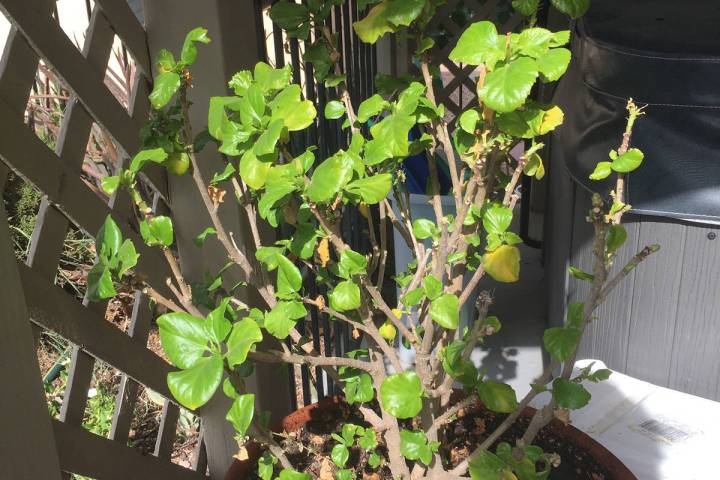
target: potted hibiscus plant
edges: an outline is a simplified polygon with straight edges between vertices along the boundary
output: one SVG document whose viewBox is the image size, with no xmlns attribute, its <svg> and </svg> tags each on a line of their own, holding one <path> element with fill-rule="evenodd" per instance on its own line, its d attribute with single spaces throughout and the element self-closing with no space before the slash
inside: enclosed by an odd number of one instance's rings
<svg viewBox="0 0 720 480">
<path fill-rule="evenodd" d="M 164 313 L 157 318 L 163 349 L 177 369 L 168 375 L 168 387 L 179 403 L 193 410 L 205 404 L 219 389 L 233 401 L 226 417 L 236 431 L 248 478 L 279 479 L 423 478 L 546 479 L 567 459 L 536 441 L 543 429 L 586 405 L 591 397 L 582 383 L 603 381 L 611 372 L 604 370 L 573 371 L 578 345 L 598 306 L 631 270 L 659 247 L 643 247 L 626 266 L 612 263 L 627 236 L 620 220 L 629 206 L 624 203 L 624 176 L 642 163 L 642 151 L 630 147 L 633 124 L 642 110 L 629 101 L 627 128 L 616 151 L 593 172 L 593 179 L 617 178 L 612 192 L 596 193 L 587 218 L 594 228 L 592 272 L 571 269 L 571 274 L 591 284 L 587 300 L 569 305 L 566 325 L 546 330 L 543 342 L 552 360 L 521 400 L 510 385 L 489 379 L 469 359 L 474 349 L 502 326 L 492 313 L 490 292 L 473 293 L 485 275 L 500 283 L 519 279 L 521 238 L 510 230 L 520 177 L 544 175 L 540 138 L 563 124 L 561 108 L 536 102 L 530 96 L 535 84 L 558 81 L 570 62 L 569 31 L 554 32 L 535 26 L 538 0 L 514 0 L 513 7 L 528 17 L 528 25 L 518 33 L 499 34 L 491 21 L 472 23 L 461 35 L 449 59 L 478 67 L 478 102 L 457 116 L 452 136 L 435 96 L 429 51 L 434 41 L 423 33 L 442 0 L 370 0 L 366 15 L 353 26 L 361 41 L 373 43 L 385 34 L 402 33 L 414 41 L 421 76 L 397 81 L 393 92 L 375 95 L 354 106 L 346 88 L 341 56 L 329 25 L 330 9 L 344 0 L 296 2 L 282 0 L 274 4 L 270 17 L 292 37 L 306 41 L 305 59 L 313 64 L 315 75 L 336 96 L 321 113 L 293 82 L 290 66 L 278 69 L 262 63 L 229 79 L 230 94 L 211 98 L 206 133 L 196 135 L 189 124 L 187 91 L 192 85 L 191 69 L 201 44 L 211 41 L 202 27 L 189 32 L 178 58 L 165 49 L 157 55 L 158 72 L 150 98 L 155 111 L 143 133 L 143 148 L 120 174 L 103 180 L 108 194 L 124 188 L 136 204 L 139 231 L 146 244 L 161 249 L 172 271 L 168 295 L 154 289 L 133 271 L 139 255 L 109 216 L 97 239 L 98 262 L 90 276 L 90 296 L 97 300 L 115 295 L 115 285 L 126 281 L 145 292 Z M 191 176 L 212 222 L 196 241 L 216 243 L 243 274 L 245 283 L 222 289 L 222 270 L 213 285 L 193 287 L 181 270 L 175 251 L 172 219 L 153 213 L 138 185 L 138 176 L 148 163 L 160 164 L 174 174 Z M 278 432 L 247 389 L 244 380 L 256 362 L 317 366 L 344 389 L 344 397 L 334 400 L 335 424 L 318 440 L 301 432 Z M 349 325 L 364 347 L 340 356 L 323 356 L 296 324 L 313 310 Z M 318 115 L 342 120 L 348 147 L 319 159 L 313 147 L 295 151 L 290 137 L 312 126 Z M 430 175 L 427 194 L 436 218 L 412 218 L 401 169 L 404 158 L 425 154 Z M 253 241 L 238 246 L 216 211 L 226 191 L 243 207 Z M 366 252 L 353 251 L 340 233 L 340 220 L 353 208 L 365 217 L 371 248 Z M 396 229 L 416 259 L 392 278 L 387 273 L 387 227 Z M 205 179 L 195 154 L 209 135 L 226 159 L 226 168 Z M 454 209 L 444 212 L 438 177 L 438 161 L 447 161 Z M 574 18 L 585 12 L 587 0 L 551 0 L 555 7 Z M 476 319 L 468 326 L 460 325 L 460 308 L 469 301 L 475 304 Z M 403 366 L 397 352 L 401 342 L 416 353 L 413 366 Z M 255 289 L 261 302 L 249 307 L 236 294 L 239 289 Z M 537 411 L 527 408 L 539 392 L 551 392 L 549 403 Z M 382 285 L 394 280 L 401 292 L 395 300 L 382 295 Z M 257 348 L 266 336 L 280 340 L 274 349 Z M 309 297 L 304 286 L 309 280 L 324 293 Z M 526 148 L 517 160 L 509 152 L 521 142 Z M 269 240 L 259 232 L 275 226 L 278 236 Z M 408 139 L 411 129 L 420 129 L 418 139 Z"/>
</svg>

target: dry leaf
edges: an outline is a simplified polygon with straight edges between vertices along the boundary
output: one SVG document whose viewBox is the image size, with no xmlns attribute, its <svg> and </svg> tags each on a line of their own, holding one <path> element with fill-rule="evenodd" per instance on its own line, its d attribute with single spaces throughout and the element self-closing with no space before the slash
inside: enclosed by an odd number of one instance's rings
<svg viewBox="0 0 720 480">
<path fill-rule="evenodd" d="M 554 416 L 564 424 L 567 425 L 570 423 L 570 415 L 569 410 L 565 409 L 556 409 L 554 412 Z"/>
<path fill-rule="evenodd" d="M 326 267 L 330 260 L 329 241 L 327 237 L 323 237 L 319 242 L 317 248 L 317 252 L 321 266 Z"/>
<path fill-rule="evenodd" d="M 246 447 L 244 446 L 240 446 L 238 452 L 234 457 L 240 461 L 244 461 L 249 459 L 249 455 Z"/>
<path fill-rule="evenodd" d="M 357 328 L 353 328 L 352 332 L 352 336 L 354 340 L 355 340 L 359 339 L 360 335 L 360 333 L 358 329 Z"/>
<path fill-rule="evenodd" d="M 334 480 L 334 476 L 332 464 L 326 457 L 322 462 L 319 473 L 319 480 Z"/>
<path fill-rule="evenodd" d="M 211 200 L 216 209 L 219 205 L 219 204 L 224 202 L 224 198 L 227 190 L 210 185 L 207 190 Z"/>
</svg>

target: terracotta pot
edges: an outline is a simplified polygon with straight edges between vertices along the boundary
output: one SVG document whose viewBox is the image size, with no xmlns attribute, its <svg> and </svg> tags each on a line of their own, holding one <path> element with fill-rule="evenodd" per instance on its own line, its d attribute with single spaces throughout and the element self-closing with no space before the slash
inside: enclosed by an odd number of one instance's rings
<svg viewBox="0 0 720 480">
<path fill-rule="evenodd" d="M 603 466 L 611 475 L 607 480 L 637 480 L 636 476 L 616 457 L 608 450 L 585 433 L 570 425 L 565 425 L 556 419 L 544 428 L 551 433 L 584 450 L 599 464 Z M 332 415 L 334 410 L 340 410 L 341 398 L 337 397 L 330 397 L 302 408 L 286 416 L 279 424 L 274 427 L 275 431 L 295 432 L 318 415 Z M 248 447 L 250 459 L 243 461 L 236 460 L 226 474 L 225 480 L 244 480 L 255 467 L 261 451 L 256 444 Z M 535 409 L 528 407 L 521 414 L 530 417 L 535 413 Z M 457 392 L 453 397 L 462 396 L 461 392 Z"/>
</svg>

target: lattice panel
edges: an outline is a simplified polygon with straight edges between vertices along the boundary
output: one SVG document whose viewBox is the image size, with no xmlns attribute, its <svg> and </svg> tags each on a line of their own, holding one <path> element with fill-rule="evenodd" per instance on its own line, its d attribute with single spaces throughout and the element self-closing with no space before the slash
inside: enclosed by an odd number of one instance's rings
<svg viewBox="0 0 720 480">
<path fill-rule="evenodd" d="M 459 113 L 470 105 L 477 103 L 477 96 L 476 85 L 478 73 L 477 66 L 458 64 L 448 59 L 448 55 L 455 46 L 465 27 L 471 23 L 494 17 L 501 3 L 500 0 L 448 0 L 439 10 L 427 28 L 431 31 L 446 31 L 449 35 L 448 41 L 443 45 L 437 46 L 430 52 L 435 62 L 440 65 L 441 70 L 442 86 L 436 92 L 436 99 L 446 107 L 446 120 L 453 129 L 454 119 Z M 514 13 L 502 23 L 498 29 L 501 34 L 512 31 L 520 25 L 524 17 L 518 13 Z M 470 13 L 468 17 L 463 17 L 467 24 L 459 24 L 455 13 L 461 8 Z"/>
<path fill-rule="evenodd" d="M 135 292 L 130 326 L 127 335 L 105 320 L 105 304 L 81 303 L 53 283 L 68 229 L 73 225 L 94 236 L 110 213 L 119 225 L 125 237 L 132 239 L 142 257 L 137 269 L 157 290 L 164 291 L 169 271 L 160 251 L 147 249 L 135 231 L 131 203 L 122 192 L 105 202 L 80 177 L 89 136 L 95 122 L 111 136 L 123 161 L 139 149 L 139 130 L 148 113 L 147 93 L 151 69 L 145 32 L 124 0 L 96 0 L 82 52 L 78 51 L 51 16 L 52 6 L 50 1 L 0 0 L 0 7 L 13 24 L 0 66 L 0 157 L 3 183 L 9 169 L 33 184 L 44 195 L 31 241 L 26 264 L 18 261 L 16 277 L 3 279 L 22 286 L 28 316 L 35 324 L 56 332 L 74 344 L 66 391 L 59 421 L 52 420 L 53 439 L 63 476 L 75 473 L 101 480 L 140 478 L 177 479 L 204 479 L 207 466 L 204 451 L 198 450 L 194 470 L 182 468 L 169 462 L 179 414 L 179 407 L 166 399 L 154 456 L 144 456 L 126 445 L 140 384 L 170 398 L 165 378 L 172 367 L 146 347 L 152 316 L 147 300 L 141 292 Z M 24 124 L 24 111 L 39 60 L 53 69 L 71 93 L 63 118 L 54 152 Z M 96 358 L 123 372 L 109 438 L 101 438 L 81 428 Z M 120 104 L 104 82 L 109 57 L 116 34 L 133 55 L 137 68 L 128 108 Z M 163 173 L 158 169 L 147 176 L 155 192 L 155 209 L 166 211 L 167 183 Z M 13 251 L 0 251 L 0 261 L 15 263 Z M 23 471 L 18 469 L 14 478 L 24 478 Z M 20 415 L 24 412 L 2 412 Z"/>
</svg>

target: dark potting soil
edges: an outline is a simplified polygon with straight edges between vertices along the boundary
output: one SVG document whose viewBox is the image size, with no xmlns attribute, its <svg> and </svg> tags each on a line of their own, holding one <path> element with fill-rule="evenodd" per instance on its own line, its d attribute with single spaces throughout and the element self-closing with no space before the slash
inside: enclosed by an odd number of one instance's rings
<svg viewBox="0 0 720 480">
<path fill-rule="evenodd" d="M 279 437 L 292 464 L 297 471 L 309 473 L 314 479 L 334 480 L 337 468 L 330 458 L 330 452 L 337 442 L 331 437 L 332 433 L 340 434 L 343 424 L 352 423 L 363 426 L 367 425 L 358 411 L 344 403 L 330 405 L 326 408 L 313 410 L 310 421 L 298 430 Z M 502 422 L 506 415 L 487 411 L 478 407 L 470 407 L 460 411 L 456 420 L 447 425 L 443 431 L 444 441 L 439 449 L 448 469 L 460 462 Z M 560 465 L 552 470 L 549 480 L 624 480 L 614 478 L 582 447 L 569 443 L 548 429 L 542 429 L 533 443 L 542 448 L 545 453 L 557 453 L 561 459 Z M 368 454 L 359 447 L 353 447 L 345 468 L 353 469 L 358 480 L 384 480 L 393 478 L 386 464 L 374 470 L 367 465 Z M 497 441 L 514 444 L 516 439 L 523 434 L 530 418 L 522 417 Z M 376 451 L 387 460 L 387 451 L 379 438 L 379 445 Z M 413 425 L 407 423 L 401 427 L 413 429 Z M 250 478 L 255 479 L 259 478 L 253 473 Z M 490 450 L 495 451 L 496 444 Z"/>
</svg>

